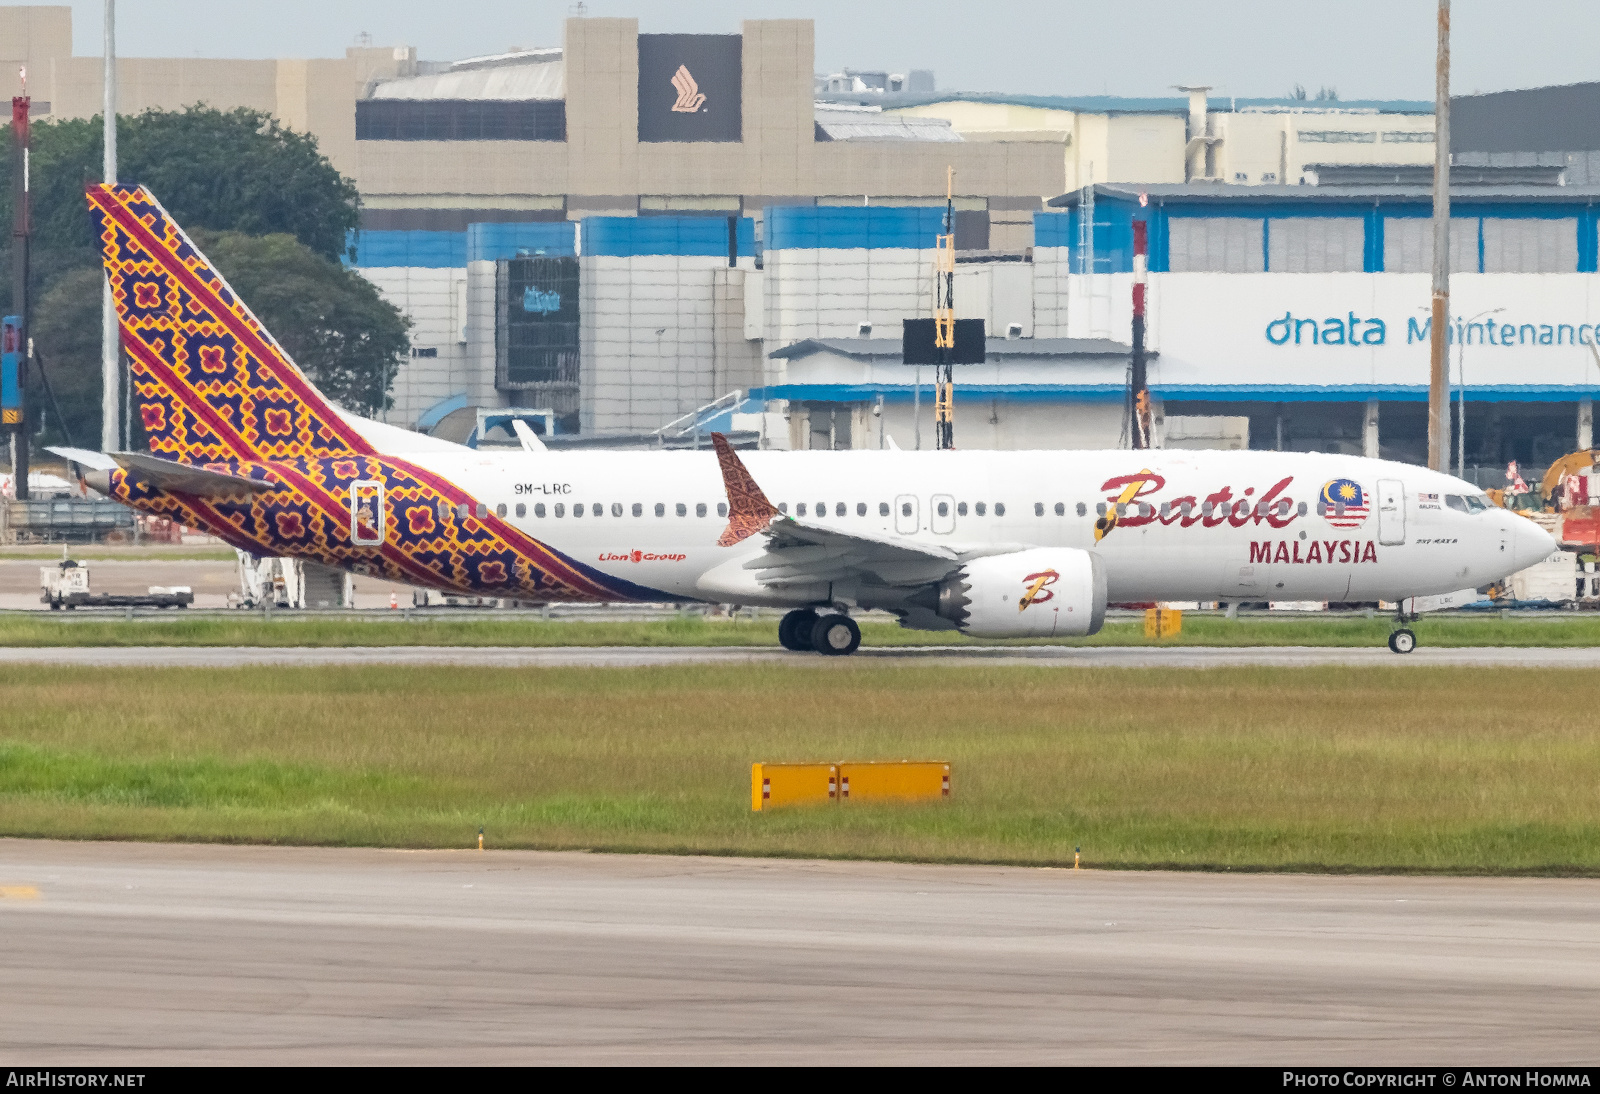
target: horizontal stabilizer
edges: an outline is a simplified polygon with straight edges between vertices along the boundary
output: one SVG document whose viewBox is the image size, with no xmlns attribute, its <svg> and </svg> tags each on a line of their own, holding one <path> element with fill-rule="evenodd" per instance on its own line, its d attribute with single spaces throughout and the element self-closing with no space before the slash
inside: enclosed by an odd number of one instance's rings
<svg viewBox="0 0 1600 1094">
<path fill-rule="evenodd" d="M 276 489 L 276 483 L 248 478 L 167 460 L 149 454 L 133 453 L 115 453 L 110 455 L 114 462 L 139 479 L 149 483 L 161 490 L 207 497 L 232 497 L 271 492 Z"/>
<path fill-rule="evenodd" d="M 105 453 L 77 448 L 61 446 L 47 446 L 45 450 L 87 470 L 114 470 L 119 466 L 113 458 Z"/>
</svg>

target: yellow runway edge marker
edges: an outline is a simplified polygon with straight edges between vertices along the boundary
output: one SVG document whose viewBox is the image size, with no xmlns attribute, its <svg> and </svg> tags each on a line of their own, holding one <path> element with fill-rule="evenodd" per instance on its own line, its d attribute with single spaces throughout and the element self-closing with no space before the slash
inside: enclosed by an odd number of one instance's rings
<svg viewBox="0 0 1600 1094">
<path fill-rule="evenodd" d="M 919 801 L 948 799 L 951 794 L 951 765 L 943 761 L 877 761 L 869 762 L 752 764 L 751 773 L 751 802 L 753 812 L 775 805 L 810 803 L 839 803 L 847 801 Z"/>
</svg>

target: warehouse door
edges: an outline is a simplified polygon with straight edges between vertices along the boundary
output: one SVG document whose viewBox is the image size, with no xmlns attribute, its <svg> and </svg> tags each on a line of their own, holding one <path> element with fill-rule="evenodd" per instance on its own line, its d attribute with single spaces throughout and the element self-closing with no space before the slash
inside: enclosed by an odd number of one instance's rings
<svg viewBox="0 0 1600 1094">
<path fill-rule="evenodd" d="M 1405 511 L 1403 483 L 1399 480 L 1384 479 L 1377 482 L 1378 503 L 1379 543 L 1385 545 L 1398 545 L 1405 543 Z"/>
</svg>

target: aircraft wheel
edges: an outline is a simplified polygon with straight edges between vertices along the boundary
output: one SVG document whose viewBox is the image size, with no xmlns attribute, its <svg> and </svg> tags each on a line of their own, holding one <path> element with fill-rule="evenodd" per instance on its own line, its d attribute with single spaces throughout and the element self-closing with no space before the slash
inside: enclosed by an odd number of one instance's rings
<svg viewBox="0 0 1600 1094">
<path fill-rule="evenodd" d="M 778 628 L 778 636 L 781 646 L 788 650 L 798 652 L 808 652 L 812 650 L 811 637 L 812 631 L 818 620 L 817 613 L 809 609 L 799 609 L 787 613 L 780 621 Z"/>
<path fill-rule="evenodd" d="M 851 654 L 859 647 L 861 635 L 858 625 L 847 615 L 835 614 L 822 617 L 815 624 L 812 631 L 812 646 L 816 651 L 828 656 L 839 656 Z"/>
<path fill-rule="evenodd" d="M 1392 652 L 1403 654 L 1412 652 L 1416 647 L 1416 636 L 1411 630 L 1403 628 L 1394 632 L 1389 638 L 1388 645 Z"/>
</svg>

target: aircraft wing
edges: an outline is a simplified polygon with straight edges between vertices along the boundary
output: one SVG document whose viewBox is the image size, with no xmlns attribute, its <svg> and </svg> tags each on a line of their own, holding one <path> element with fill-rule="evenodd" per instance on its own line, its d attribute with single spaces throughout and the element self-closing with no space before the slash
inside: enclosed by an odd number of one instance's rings
<svg viewBox="0 0 1600 1094">
<path fill-rule="evenodd" d="M 885 585 L 912 585 L 938 581 L 962 562 L 962 551 L 943 545 L 923 544 L 903 539 L 859 532 L 847 532 L 828 525 L 779 516 L 765 529 L 766 551 L 743 564 L 763 586 L 775 588 L 826 581 L 841 582 L 868 576 Z"/>
<path fill-rule="evenodd" d="M 718 544 L 729 547 L 755 535 L 765 536 L 765 550 L 742 564 L 759 585 L 772 588 L 869 579 L 871 583 L 892 586 L 922 585 L 940 580 L 970 558 L 1025 549 L 1026 544 L 933 544 L 866 531 L 847 531 L 835 524 L 803 520 L 783 515 L 770 503 L 721 433 L 711 436 L 721 464 L 729 503 L 729 524 Z"/>
</svg>

